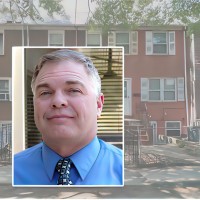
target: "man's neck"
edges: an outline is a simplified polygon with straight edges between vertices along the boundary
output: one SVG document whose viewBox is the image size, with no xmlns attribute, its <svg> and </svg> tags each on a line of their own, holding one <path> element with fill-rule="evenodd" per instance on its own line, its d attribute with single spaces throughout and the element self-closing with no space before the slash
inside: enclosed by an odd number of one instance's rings
<svg viewBox="0 0 200 200">
<path fill-rule="evenodd" d="M 73 154 L 89 144 L 94 138 L 97 135 L 93 135 L 95 136 L 91 137 L 84 141 L 82 141 L 78 143 L 77 143 L 74 141 L 68 142 L 70 141 L 58 141 L 60 142 L 55 141 L 52 143 L 48 141 L 45 141 L 44 139 L 45 144 L 55 152 L 64 158 L 67 157 L 71 156 Z"/>
</svg>

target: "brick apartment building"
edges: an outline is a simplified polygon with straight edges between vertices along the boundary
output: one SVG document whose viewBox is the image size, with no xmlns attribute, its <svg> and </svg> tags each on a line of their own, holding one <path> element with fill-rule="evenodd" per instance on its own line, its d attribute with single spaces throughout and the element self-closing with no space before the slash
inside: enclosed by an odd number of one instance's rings
<svg viewBox="0 0 200 200">
<path fill-rule="evenodd" d="M 162 136 L 183 137 L 187 137 L 187 128 L 193 124 L 196 120 L 198 115 L 194 115 L 197 109 L 197 100 L 195 101 L 194 91 L 191 87 L 191 72 L 193 68 L 190 47 L 191 42 L 190 38 L 186 36 L 186 28 L 182 26 L 150 27 L 140 27 L 134 31 L 125 30 L 122 28 L 117 27 L 103 34 L 100 29 L 92 32 L 88 30 L 86 25 L 32 25 L 7 23 L 0 26 L 0 112 L 0 126 L 10 130 L 11 132 L 12 110 L 12 90 L 11 86 L 12 78 L 12 47 L 15 46 L 103 46 L 123 46 L 125 54 L 124 61 L 124 112 L 125 118 L 138 119 L 146 128 L 150 123 L 151 127 L 151 131 L 145 130 L 141 139 L 148 144 L 159 144 L 165 142 Z"/>
<path fill-rule="evenodd" d="M 188 83 L 190 83 L 189 70 L 189 66 L 190 60 L 188 52 L 189 44 L 189 38 L 186 38 L 185 27 L 173 26 L 166 27 L 142 27 L 135 33 L 129 31 L 129 37 L 133 38 L 126 56 L 125 57 L 125 100 L 127 107 L 125 107 L 125 116 L 128 118 L 140 119 L 145 128 L 141 133 L 143 143 L 150 144 L 157 144 L 166 143 L 167 137 L 187 137 L 187 128 L 190 123 L 191 114 L 190 105 L 190 89 Z M 131 44 L 134 49 L 134 56 L 131 52 Z"/>
</svg>

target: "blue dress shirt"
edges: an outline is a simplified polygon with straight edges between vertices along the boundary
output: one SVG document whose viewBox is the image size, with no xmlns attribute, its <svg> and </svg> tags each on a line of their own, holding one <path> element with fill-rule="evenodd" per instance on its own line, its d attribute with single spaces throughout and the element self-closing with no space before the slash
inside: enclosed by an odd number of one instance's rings
<svg viewBox="0 0 200 200">
<path fill-rule="evenodd" d="M 74 185 L 123 185 L 123 167 L 122 151 L 116 147 L 105 142 L 95 137 L 89 144 L 80 150 L 70 156 L 69 156 L 73 163 L 75 167 L 71 169 L 70 177 Z M 57 163 L 62 157 L 55 152 L 51 149 L 43 142 L 37 145 L 19 153 L 14 156 L 14 174 L 13 185 L 57 185 L 58 173 L 55 169 Z"/>
</svg>

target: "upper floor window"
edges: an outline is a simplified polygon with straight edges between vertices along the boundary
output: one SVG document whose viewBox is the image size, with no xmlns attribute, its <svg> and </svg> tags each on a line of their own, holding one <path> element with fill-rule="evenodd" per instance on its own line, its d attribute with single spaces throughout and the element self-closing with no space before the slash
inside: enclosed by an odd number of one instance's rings
<svg viewBox="0 0 200 200">
<path fill-rule="evenodd" d="M 114 45 L 119 46 L 123 46 L 124 48 L 124 53 L 127 54 L 129 53 L 129 33 L 116 33 L 116 44 Z"/>
<path fill-rule="evenodd" d="M 125 32 L 118 31 L 114 32 L 115 31 L 110 31 L 108 37 L 108 45 L 111 46 L 123 46 L 124 48 L 124 53 L 127 54 L 138 54 L 138 33 L 137 31 Z"/>
<path fill-rule="evenodd" d="M 175 32 L 158 32 L 146 31 L 146 55 L 175 55 Z"/>
<path fill-rule="evenodd" d="M 178 79 L 172 78 L 149 78 L 151 79 L 146 78 L 142 78 L 141 81 L 141 100 L 144 101 L 183 101 L 184 99 L 184 78 L 176 78 Z"/>
<path fill-rule="evenodd" d="M 9 78 L 0 78 L 0 101 L 10 101 L 11 99 L 11 79 Z"/>
<path fill-rule="evenodd" d="M 64 31 L 49 31 L 48 36 L 48 42 L 49 46 L 64 46 Z"/>
<path fill-rule="evenodd" d="M 0 32 L 0 55 L 3 55 L 4 53 L 4 44 L 3 33 Z"/>
<path fill-rule="evenodd" d="M 101 46 L 101 42 L 102 44 L 101 39 L 101 34 L 99 33 L 87 33 L 87 46 Z"/>
</svg>

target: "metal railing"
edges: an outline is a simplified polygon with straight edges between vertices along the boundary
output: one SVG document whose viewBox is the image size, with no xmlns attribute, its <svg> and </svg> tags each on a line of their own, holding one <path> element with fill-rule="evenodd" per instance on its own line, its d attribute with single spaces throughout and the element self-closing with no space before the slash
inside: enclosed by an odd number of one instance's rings
<svg viewBox="0 0 200 200">
<path fill-rule="evenodd" d="M 12 158 L 12 138 L 11 131 L 12 133 L 11 128 L 12 130 L 11 124 L 2 124 L 0 127 L 0 164 L 3 165 L 11 164 Z"/>
<path fill-rule="evenodd" d="M 125 120 L 125 149 L 124 153 L 125 157 L 125 165 L 128 166 L 138 166 L 140 162 L 140 136 L 139 125 L 132 120 Z"/>
</svg>

